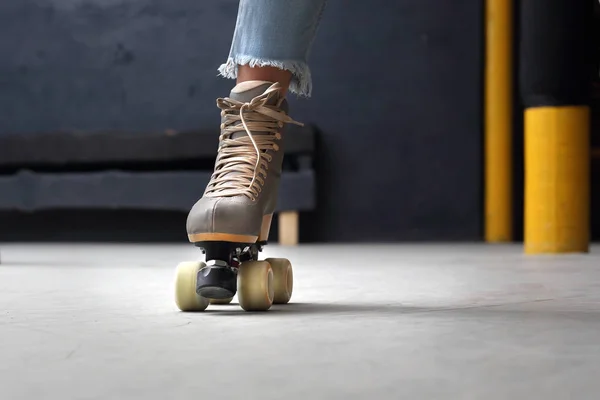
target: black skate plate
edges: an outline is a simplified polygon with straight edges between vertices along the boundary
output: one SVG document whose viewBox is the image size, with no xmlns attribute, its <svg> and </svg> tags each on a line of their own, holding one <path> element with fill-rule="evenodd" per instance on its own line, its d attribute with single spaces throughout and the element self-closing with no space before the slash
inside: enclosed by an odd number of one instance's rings
<svg viewBox="0 0 600 400">
<path fill-rule="evenodd" d="M 197 276 L 196 293 L 204 298 L 215 299 L 227 299 L 233 297 L 237 291 L 237 274 L 239 265 L 244 262 L 258 259 L 258 254 L 262 249 L 266 242 L 256 243 L 237 243 L 216 241 L 214 242 L 208 242 L 207 241 L 194 243 L 197 247 L 201 248 L 206 257 L 207 266 L 203 268 L 199 271 Z"/>
</svg>

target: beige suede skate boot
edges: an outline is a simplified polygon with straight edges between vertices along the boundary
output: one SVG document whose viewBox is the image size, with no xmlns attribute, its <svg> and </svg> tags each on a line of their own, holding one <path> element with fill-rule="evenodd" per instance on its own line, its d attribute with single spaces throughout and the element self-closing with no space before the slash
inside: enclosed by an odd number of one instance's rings
<svg viewBox="0 0 600 400">
<path fill-rule="evenodd" d="M 187 231 L 189 240 L 194 243 L 214 241 L 250 244 L 268 240 L 272 216 L 276 206 L 284 152 L 283 128 L 286 123 L 301 124 L 291 119 L 287 114 L 287 102 L 281 95 L 281 84 L 262 81 L 249 81 L 238 84 L 232 91 L 229 98 L 218 99 L 217 104 L 221 111 L 222 119 L 220 141 L 214 172 L 202 198 L 191 209 L 187 221 Z"/>
<path fill-rule="evenodd" d="M 214 171 L 201 199 L 197 201 L 188 215 L 187 230 L 189 240 L 202 250 L 207 262 L 181 262 L 177 269 L 175 284 L 175 299 L 180 311 L 203 311 L 209 304 L 227 304 L 237 292 L 240 307 L 248 311 L 266 311 L 274 304 L 284 304 L 290 301 L 293 288 L 293 274 L 290 262 L 285 259 L 270 258 L 259 262 L 258 255 L 268 238 L 272 216 L 276 206 L 282 166 L 284 147 L 283 127 L 288 123 L 301 124 L 291 119 L 287 114 L 287 104 L 281 93 L 281 84 L 261 81 L 249 81 L 237 85 L 232 91 L 230 97 L 216 100 L 222 116 L 220 142 Z"/>
</svg>

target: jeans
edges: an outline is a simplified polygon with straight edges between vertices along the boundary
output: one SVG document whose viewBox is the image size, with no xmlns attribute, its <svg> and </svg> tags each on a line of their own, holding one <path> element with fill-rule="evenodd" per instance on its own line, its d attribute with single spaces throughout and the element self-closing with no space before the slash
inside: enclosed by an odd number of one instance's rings
<svg viewBox="0 0 600 400">
<path fill-rule="evenodd" d="M 230 52 L 226 63 L 220 66 L 219 73 L 224 77 L 233 79 L 237 78 L 237 65 L 248 65 L 252 67 L 271 66 L 290 71 L 292 75 L 289 91 L 309 98 L 312 88 L 312 83 L 310 69 L 308 65 L 308 58 L 325 5 L 327 0 L 240 0 L 238 14 Z"/>
</svg>

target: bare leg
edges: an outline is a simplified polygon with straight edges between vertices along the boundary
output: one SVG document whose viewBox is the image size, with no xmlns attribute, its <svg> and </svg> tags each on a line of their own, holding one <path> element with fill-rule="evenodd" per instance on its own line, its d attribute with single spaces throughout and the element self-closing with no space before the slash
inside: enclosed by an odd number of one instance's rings
<svg viewBox="0 0 600 400">
<path fill-rule="evenodd" d="M 270 66 L 258 67 L 253 68 L 247 65 L 239 65 L 238 70 L 237 83 L 255 80 L 260 81 L 276 82 L 280 83 L 282 87 L 281 92 L 282 96 L 285 96 L 289 87 L 292 76 L 292 74 L 289 70 L 285 70 Z"/>
</svg>

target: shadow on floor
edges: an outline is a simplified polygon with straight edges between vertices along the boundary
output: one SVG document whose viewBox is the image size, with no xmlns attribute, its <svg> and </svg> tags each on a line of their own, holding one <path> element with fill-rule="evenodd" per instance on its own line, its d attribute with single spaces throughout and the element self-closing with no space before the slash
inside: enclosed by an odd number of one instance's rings
<svg viewBox="0 0 600 400">
<path fill-rule="evenodd" d="M 367 313 L 380 314 L 405 314 L 422 312 L 437 311 L 442 309 L 427 307 L 418 307 L 399 304 L 352 304 L 330 303 L 292 303 L 285 305 L 275 305 L 267 312 L 255 312 L 258 313 L 272 315 L 280 317 L 286 314 L 297 316 L 299 315 L 328 314 L 362 314 Z M 238 303 L 231 303 L 228 305 L 211 305 L 207 310 L 203 312 L 211 315 L 225 315 L 229 316 L 238 314 L 243 315 L 250 314 L 241 309 Z"/>
<path fill-rule="evenodd" d="M 561 298 L 548 298 L 530 299 L 519 301 L 500 301 L 485 303 L 470 303 L 434 306 L 429 307 L 404 304 L 363 304 L 319 303 L 295 303 L 284 305 L 275 305 L 267 312 L 244 312 L 236 302 L 228 305 L 212 305 L 202 314 L 227 316 L 238 315 L 261 314 L 280 317 L 288 315 L 292 316 L 305 315 L 343 315 L 350 316 L 364 314 L 375 314 L 380 316 L 391 315 L 402 315 L 444 312 L 467 312 L 469 316 L 476 317 L 494 315 L 498 317 L 507 317 L 518 314 L 527 314 L 532 318 L 564 317 L 562 318 L 588 320 L 590 316 L 598 314 L 598 300 L 590 300 L 586 303 L 578 304 L 582 299 L 580 295 Z"/>
</svg>

